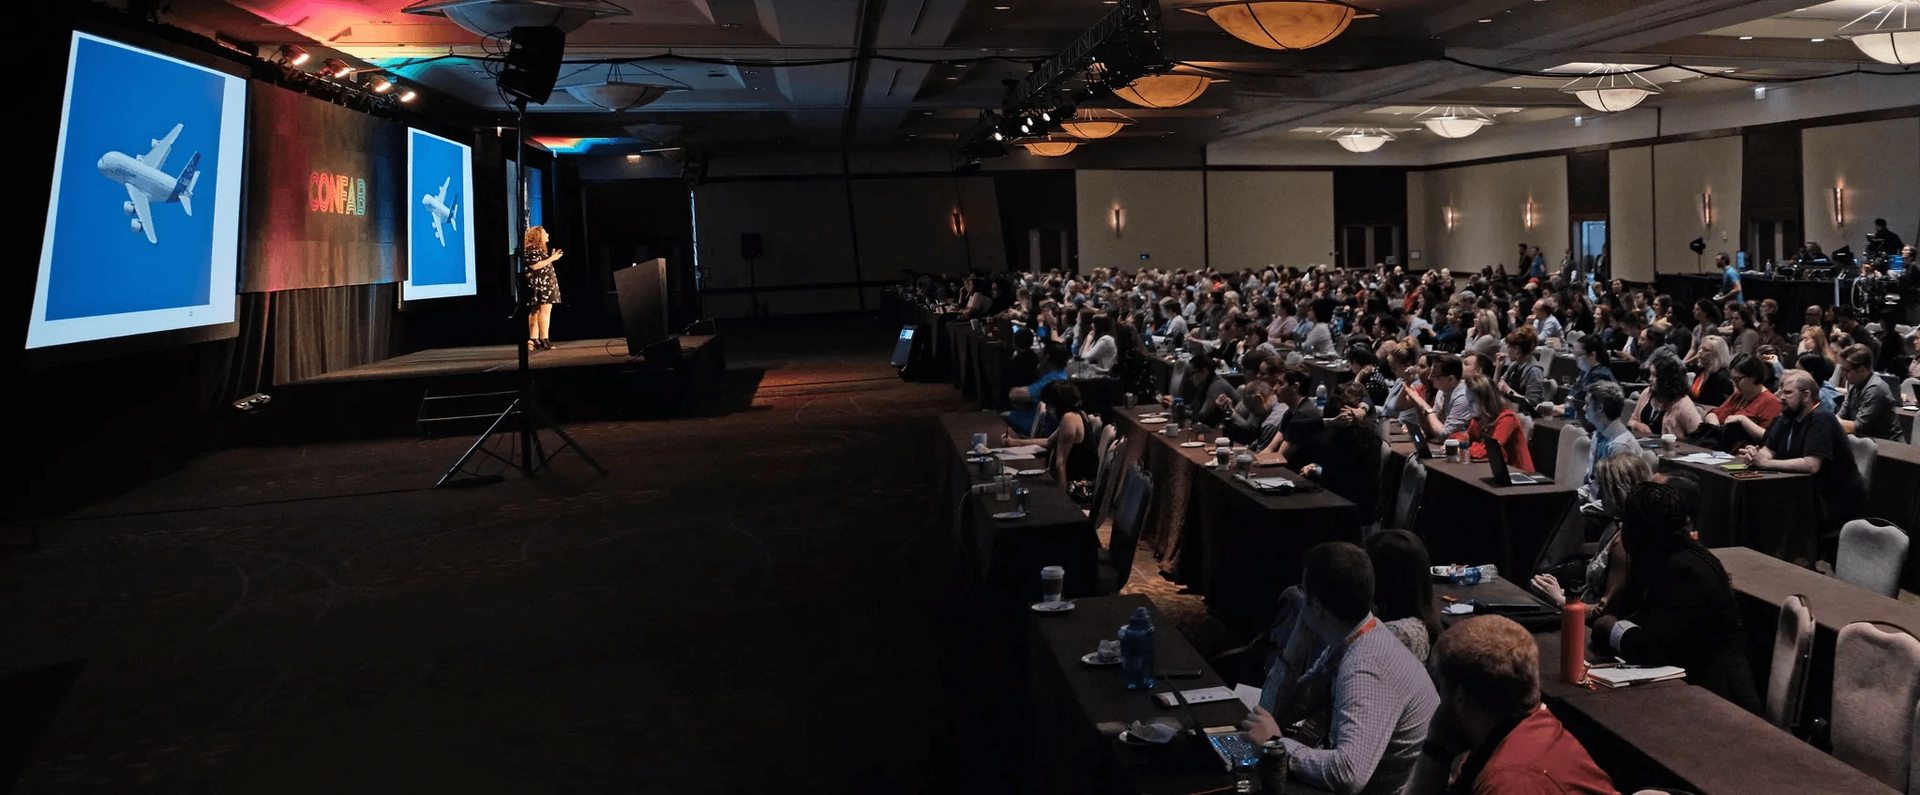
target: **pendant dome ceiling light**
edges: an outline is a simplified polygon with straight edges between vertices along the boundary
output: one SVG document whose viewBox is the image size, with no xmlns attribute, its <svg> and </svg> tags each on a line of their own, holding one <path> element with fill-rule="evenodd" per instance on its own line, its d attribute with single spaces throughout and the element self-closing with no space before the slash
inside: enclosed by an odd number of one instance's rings
<svg viewBox="0 0 1920 795">
<path fill-rule="evenodd" d="M 1444 138 L 1455 139 L 1467 137 L 1494 122 L 1491 117 L 1475 108 L 1429 108 L 1415 116 L 1415 120 L 1424 124 L 1431 132 Z"/>
<path fill-rule="evenodd" d="M 1920 9 L 1920 3 L 1915 0 L 1894 0 L 1842 26 L 1834 35 L 1850 40 L 1862 53 L 1879 62 L 1901 66 L 1920 64 L 1920 13 L 1910 18 L 1910 13 Z"/>
<path fill-rule="evenodd" d="M 1135 105 L 1150 108 L 1173 108 L 1190 103 L 1204 93 L 1212 80 L 1206 76 L 1183 74 L 1161 74 L 1142 76 L 1114 92 L 1115 96 Z"/>
<path fill-rule="evenodd" d="M 1590 108 L 1602 112 L 1620 112 L 1633 108 L 1648 96 L 1664 92 L 1656 83 L 1620 65 L 1603 65 L 1586 76 L 1578 78 L 1564 85 L 1560 91 L 1572 94 Z"/>
<path fill-rule="evenodd" d="M 1094 140 L 1108 138 L 1120 132 L 1132 119 L 1113 111 L 1094 109 L 1083 109 L 1072 119 L 1061 123 L 1062 130 L 1081 139 Z"/>
<path fill-rule="evenodd" d="M 1350 130 L 1338 130 L 1330 136 L 1344 148 L 1354 153 L 1365 153 L 1377 150 L 1385 143 L 1396 139 L 1394 135 L 1384 129 L 1376 128 L 1357 128 Z"/>
<path fill-rule="evenodd" d="M 631 11 L 608 0 L 420 0 L 402 9 L 403 13 L 419 15 L 442 15 L 467 31 L 484 37 L 504 39 L 514 27 L 555 27 L 568 34 L 599 17 L 631 15 Z"/>
<path fill-rule="evenodd" d="M 672 91 L 684 90 L 685 86 L 629 82 L 623 78 L 621 64 L 615 63 L 610 68 L 605 82 L 567 86 L 563 89 L 576 99 L 613 112 L 624 111 L 649 104 Z"/>
<path fill-rule="evenodd" d="M 1341 35 L 1355 18 L 1362 16 L 1359 9 L 1338 0 L 1235 0 L 1192 6 L 1191 10 L 1201 12 L 1229 34 L 1250 44 L 1270 50 L 1304 50 L 1322 45 Z"/>
<path fill-rule="evenodd" d="M 1067 141 L 1054 141 L 1048 140 L 1020 144 L 1032 154 L 1045 157 L 1059 157 L 1070 153 L 1080 146 L 1079 142 Z"/>
</svg>

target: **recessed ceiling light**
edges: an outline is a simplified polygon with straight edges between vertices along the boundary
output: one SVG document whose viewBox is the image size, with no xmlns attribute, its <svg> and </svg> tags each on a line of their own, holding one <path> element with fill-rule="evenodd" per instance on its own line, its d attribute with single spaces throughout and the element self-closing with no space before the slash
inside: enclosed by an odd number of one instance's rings
<svg viewBox="0 0 1920 795">
<path fill-rule="evenodd" d="M 1483 18 L 1478 20 L 1479 23 L 1489 23 L 1493 22 L 1493 19 L 1489 18 Z"/>
<path fill-rule="evenodd" d="M 944 80 L 951 81 L 956 81 L 960 79 L 956 76 L 947 76 Z"/>
<path fill-rule="evenodd" d="M 1816 43 L 1821 43 L 1826 40 L 1823 38 L 1812 38 L 1809 42 Z"/>
<path fill-rule="evenodd" d="M 1518 90 L 1524 87 L 1516 85 L 1514 86 L 1510 86 L 1511 89 Z"/>
<path fill-rule="evenodd" d="M 997 11 L 1004 11 L 1011 10 L 1011 6 L 1005 5 L 997 5 L 992 8 Z"/>
<path fill-rule="evenodd" d="M 1750 41 L 1755 38 L 1752 36 L 1740 36 L 1738 40 L 1745 41 Z"/>
</svg>

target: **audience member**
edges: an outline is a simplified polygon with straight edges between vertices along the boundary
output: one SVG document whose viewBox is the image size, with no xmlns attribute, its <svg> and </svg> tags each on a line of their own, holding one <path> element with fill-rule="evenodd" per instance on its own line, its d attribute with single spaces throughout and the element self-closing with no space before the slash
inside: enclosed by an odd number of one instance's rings
<svg viewBox="0 0 1920 795">
<path fill-rule="evenodd" d="M 1385 529 L 1366 538 L 1364 545 L 1375 574 L 1374 611 L 1386 629 L 1395 635 L 1416 659 L 1426 662 L 1433 642 L 1441 635 L 1442 627 L 1432 583 L 1430 556 L 1425 545 L 1418 536 L 1404 529 Z"/>
<path fill-rule="evenodd" d="M 1302 411 L 1286 424 L 1286 442 L 1281 451 L 1289 466 L 1354 504 L 1357 514 L 1362 517 L 1374 516 L 1379 498 L 1378 476 L 1381 466 L 1381 441 L 1371 420 L 1364 388 L 1354 382 L 1348 382 L 1333 389 L 1323 423 Z"/>
<path fill-rule="evenodd" d="M 1703 418 L 1704 425 L 1713 427 L 1718 438 L 1712 446 L 1724 451 L 1735 451 L 1764 437 L 1766 429 L 1781 412 L 1781 404 L 1774 394 L 1763 385 L 1769 367 L 1755 357 L 1736 357 L 1731 368 L 1735 390 L 1733 395 Z"/>
<path fill-rule="evenodd" d="M 1619 795 L 1611 780 L 1540 699 L 1538 648 L 1532 635 L 1512 620 L 1501 616 L 1476 616 L 1460 622 L 1441 636 L 1433 654 L 1432 677 L 1440 699 L 1406 793 L 1410 795 L 1439 795 L 1458 792 L 1474 795 Z"/>
<path fill-rule="evenodd" d="M 1249 715 L 1248 730 L 1256 744 L 1278 739 L 1291 759 L 1291 776 L 1309 785 L 1341 793 L 1388 795 L 1401 792 L 1408 782 L 1439 701 L 1431 678 L 1407 648 L 1371 613 L 1376 581 L 1367 552 L 1351 543 L 1338 542 L 1319 545 L 1307 551 L 1296 613 L 1298 618 L 1269 673 L 1259 706 Z M 1309 743 L 1282 735 L 1281 728 L 1303 720 L 1323 729 L 1310 732 Z"/>
<path fill-rule="evenodd" d="M 1509 399 L 1517 410 L 1533 413 L 1534 408 L 1548 399 L 1545 370 L 1535 359 L 1534 355 L 1539 343 L 1533 328 L 1522 326 L 1507 335 L 1503 353 L 1504 363 L 1495 365 L 1498 373 L 1496 384 L 1499 394 Z"/>
<path fill-rule="evenodd" d="M 1725 403 L 1732 395 L 1734 387 L 1729 369 L 1734 358 L 1723 338 L 1715 336 L 1700 341 L 1691 359 L 1684 363 L 1698 367 L 1699 371 L 1689 388 L 1690 395 L 1698 405 L 1717 407 Z"/>
<path fill-rule="evenodd" d="M 1580 506 L 1584 530 L 1582 538 L 1599 538 L 1595 553 L 1578 570 L 1567 572 L 1577 578 L 1564 583 L 1553 573 L 1537 574 L 1532 581 L 1534 588 L 1557 606 L 1564 606 L 1567 600 L 1566 589 L 1575 589 L 1577 598 L 1591 607 L 1590 615 L 1602 614 L 1624 584 L 1629 562 L 1618 538 L 1618 524 L 1627 494 L 1635 486 L 1652 478 L 1654 473 L 1646 460 L 1631 449 L 1617 449 L 1594 465 L 1595 499 Z"/>
<path fill-rule="evenodd" d="M 1820 528 L 1823 533 L 1837 532 L 1841 524 L 1858 516 L 1865 499 L 1865 488 L 1840 421 L 1818 404 L 1818 386 L 1812 375 L 1802 370 L 1790 370 L 1783 377 L 1777 417 L 1758 444 L 1739 449 L 1738 459 L 1758 469 L 1812 474 L 1820 518 Z"/>
<path fill-rule="evenodd" d="M 1625 586 L 1609 611 L 1594 622 L 1591 638 L 1593 648 L 1634 664 L 1684 667 L 1688 680 L 1755 714 L 1761 709 L 1746 651 L 1747 640 L 1731 583 L 1718 559 L 1691 537 L 1690 506 L 1682 491 L 1669 484 L 1642 483 L 1628 494 L 1619 528 L 1623 548 L 1633 561 Z"/>
<path fill-rule="evenodd" d="M 1015 431 L 1023 436 L 1047 436 L 1053 432 L 1052 416 L 1043 417 L 1040 425 L 1035 424 L 1037 413 L 1037 398 L 1048 384 L 1067 377 L 1066 371 L 1069 355 L 1065 345 L 1051 341 L 1042 346 L 1040 361 L 1042 370 L 1032 383 L 1011 389 L 1009 395 L 1010 402 L 1014 407 L 1007 415 L 1007 422 Z"/>
<path fill-rule="evenodd" d="M 1526 435 L 1518 416 L 1486 376 L 1476 375 L 1466 382 L 1477 406 L 1476 416 L 1469 423 L 1464 437 L 1470 441 L 1473 458 L 1484 460 L 1489 457 L 1488 444 L 1498 445 L 1509 467 L 1520 472 L 1534 472 Z"/>
<path fill-rule="evenodd" d="M 1055 380 L 1041 390 L 1041 400 L 1046 406 L 1046 412 L 1056 419 L 1054 432 L 1043 439 L 1003 434 L 1003 444 L 1009 446 L 1039 444 L 1047 449 L 1048 470 L 1056 485 L 1066 489 L 1074 480 L 1091 480 L 1097 467 L 1096 440 L 1087 438 L 1088 418 L 1083 409 L 1079 390 L 1070 380 Z"/>
<path fill-rule="evenodd" d="M 1588 391 L 1588 400 L 1585 412 L 1587 424 L 1593 428 L 1590 457 L 1585 463 L 1586 471 L 1580 493 L 1583 499 L 1596 501 L 1598 497 L 1593 484 L 1598 462 L 1619 450 L 1638 450 L 1630 429 L 1626 427 L 1624 414 L 1627 409 L 1624 392 L 1617 382 L 1606 381 L 1594 384 Z"/>
<path fill-rule="evenodd" d="M 1836 415 L 1844 432 L 1858 436 L 1883 439 L 1895 439 L 1901 429 L 1894 410 L 1898 404 L 1890 386 L 1873 371 L 1873 354 L 1865 345 L 1857 343 L 1845 349 L 1839 361 L 1841 380 L 1847 389 L 1841 401 Z"/>
<path fill-rule="evenodd" d="M 1655 355 L 1650 363 L 1649 384 L 1640 394 L 1628 428 L 1638 435 L 1673 435 L 1681 439 L 1688 439 L 1702 423 L 1700 412 L 1690 397 L 1684 371 L 1676 355 Z M 1652 408 L 1655 419 L 1642 419 L 1642 412 Z"/>
</svg>

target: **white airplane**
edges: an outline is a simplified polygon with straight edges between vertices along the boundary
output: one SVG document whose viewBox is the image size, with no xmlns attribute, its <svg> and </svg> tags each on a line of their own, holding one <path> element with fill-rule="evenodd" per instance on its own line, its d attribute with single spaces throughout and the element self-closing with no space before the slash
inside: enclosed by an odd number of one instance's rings
<svg viewBox="0 0 1920 795">
<path fill-rule="evenodd" d="M 150 243 L 157 244 L 150 204 L 179 202 L 188 216 L 192 215 L 191 196 L 198 177 L 199 152 L 195 152 L 177 177 L 168 176 L 162 169 L 172 147 L 184 125 L 177 124 L 165 138 L 151 141 L 152 149 L 144 156 L 132 157 L 117 151 L 109 152 L 98 161 L 97 167 L 103 175 L 126 187 L 130 200 L 123 204 L 123 213 L 134 218 L 130 224 L 133 231 L 144 232 Z"/>
<path fill-rule="evenodd" d="M 457 201 L 451 205 L 446 202 L 451 180 L 450 176 L 443 184 L 437 195 L 429 194 L 423 196 L 422 204 L 428 208 L 433 224 L 435 234 L 443 248 L 446 242 L 442 229 L 443 222 L 458 231 L 456 214 L 459 206 Z"/>
</svg>

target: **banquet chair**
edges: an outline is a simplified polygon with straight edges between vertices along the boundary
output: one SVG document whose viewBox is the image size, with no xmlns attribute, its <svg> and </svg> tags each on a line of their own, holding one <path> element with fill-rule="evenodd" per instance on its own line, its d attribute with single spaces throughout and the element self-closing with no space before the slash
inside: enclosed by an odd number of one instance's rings
<svg viewBox="0 0 1920 795">
<path fill-rule="evenodd" d="M 1885 520 L 1871 517 L 1849 521 L 1841 529 L 1833 574 L 1839 580 L 1890 598 L 1898 598 L 1901 575 L 1909 552 L 1910 540 L 1903 529 Z"/>
<path fill-rule="evenodd" d="M 1531 440 L 1535 423 L 1530 413 L 1520 411 L 1516 411 L 1515 414 L 1522 427 L 1524 440 Z"/>
<path fill-rule="evenodd" d="M 1043 419 L 1047 413 L 1047 405 L 1042 401 L 1036 401 L 1034 412 L 1034 419 L 1031 426 L 1027 430 L 1025 434 L 1028 438 L 1038 438 Z"/>
<path fill-rule="evenodd" d="M 1765 717 L 1776 726 L 1791 733 L 1797 733 L 1808 671 L 1811 659 L 1816 626 L 1807 597 L 1797 594 L 1784 599 L 1777 623 L 1770 670 L 1766 685 L 1764 703 Z"/>
<path fill-rule="evenodd" d="M 1099 593 L 1106 594 L 1118 593 L 1128 581 L 1141 532 L 1154 491 L 1152 476 L 1143 469 L 1140 462 L 1136 461 L 1128 466 L 1119 496 L 1108 546 L 1100 552 L 1100 565 L 1096 577 L 1096 585 Z"/>
<path fill-rule="evenodd" d="M 1840 628 L 1835 645 L 1830 732 L 1833 757 L 1903 793 L 1920 793 L 1920 781 L 1913 780 L 1916 707 L 1920 707 L 1920 641 L 1897 626 L 1856 621 Z"/>
<path fill-rule="evenodd" d="M 1369 536 L 1392 521 L 1394 502 L 1399 490 L 1399 480 L 1388 443 L 1383 439 L 1380 444 L 1380 457 L 1381 463 L 1378 475 L 1379 496 L 1376 514 L 1368 518 L 1368 522 L 1363 528 L 1363 537 Z"/>
<path fill-rule="evenodd" d="M 1877 443 L 1873 438 L 1857 436 L 1847 436 L 1848 443 L 1863 484 L 1870 485 L 1877 452 Z"/>
<path fill-rule="evenodd" d="M 1402 471 L 1398 494 L 1393 504 L 1393 513 L 1390 524 L 1394 529 L 1405 529 L 1414 533 L 1427 475 L 1427 469 L 1417 457 L 1409 456 Z"/>
<path fill-rule="evenodd" d="M 1092 494 L 1092 503 L 1088 508 L 1089 520 L 1097 529 L 1106 517 L 1107 510 L 1113 501 L 1120 475 L 1116 466 L 1123 443 L 1113 437 L 1111 425 L 1106 432 L 1103 432 L 1104 441 L 1097 449 L 1101 451 Z"/>
<path fill-rule="evenodd" d="M 1556 450 L 1556 458 L 1555 479 L 1560 485 L 1574 487 L 1582 485 L 1586 481 L 1588 460 L 1591 454 L 1592 439 L 1583 428 L 1568 424 L 1562 431 Z"/>
</svg>

